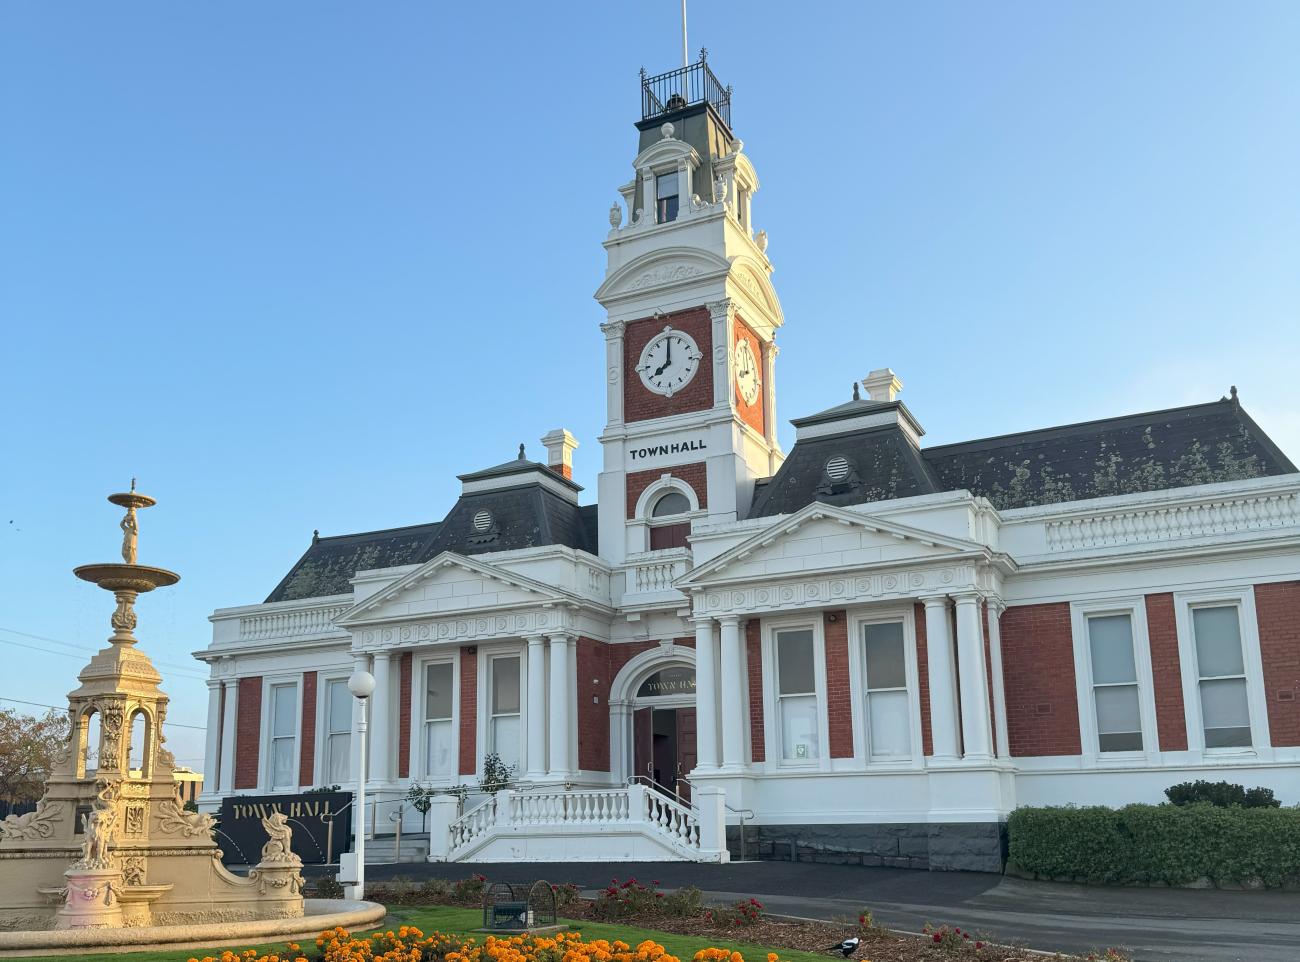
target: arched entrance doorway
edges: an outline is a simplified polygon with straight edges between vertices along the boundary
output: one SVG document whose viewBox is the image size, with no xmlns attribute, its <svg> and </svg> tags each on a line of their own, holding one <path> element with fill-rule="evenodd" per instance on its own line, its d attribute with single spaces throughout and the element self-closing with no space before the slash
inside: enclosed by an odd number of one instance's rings
<svg viewBox="0 0 1300 962">
<path fill-rule="evenodd" d="M 695 669 L 693 664 L 674 664 L 660 668 L 647 676 L 639 685 L 633 701 L 633 772 L 646 778 L 665 791 L 690 799 L 690 787 L 686 779 L 697 763 Z"/>
<path fill-rule="evenodd" d="M 637 777 L 667 792 L 689 797 L 690 787 L 685 780 L 697 763 L 695 662 L 693 648 L 666 643 L 635 656 L 620 670 L 611 687 L 611 732 L 616 749 L 615 768 L 619 779 Z"/>
</svg>

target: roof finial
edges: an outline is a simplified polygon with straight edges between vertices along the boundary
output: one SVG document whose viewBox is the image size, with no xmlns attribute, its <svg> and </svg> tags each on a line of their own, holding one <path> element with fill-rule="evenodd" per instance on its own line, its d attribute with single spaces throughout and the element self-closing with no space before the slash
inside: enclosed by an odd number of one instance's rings
<svg viewBox="0 0 1300 962">
<path fill-rule="evenodd" d="M 519 446 L 518 457 L 519 460 L 525 460 L 525 444 L 521 442 Z"/>
<path fill-rule="evenodd" d="M 859 384 L 856 380 L 853 384 L 852 393 L 854 402 L 860 400 L 860 395 Z"/>
<path fill-rule="evenodd" d="M 131 481 L 130 490 L 131 493 L 134 493 L 136 489 L 136 478 L 132 477 Z"/>
<path fill-rule="evenodd" d="M 1234 403 L 1238 403 L 1238 388 L 1233 384 L 1230 388 L 1230 398 Z"/>
<path fill-rule="evenodd" d="M 313 545 L 318 543 L 320 539 L 319 530 L 317 529 L 313 529 L 312 543 Z"/>
</svg>

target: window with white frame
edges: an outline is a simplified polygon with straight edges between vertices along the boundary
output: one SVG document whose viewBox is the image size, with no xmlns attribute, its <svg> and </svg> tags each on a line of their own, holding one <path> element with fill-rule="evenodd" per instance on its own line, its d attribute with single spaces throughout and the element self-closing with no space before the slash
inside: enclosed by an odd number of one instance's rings
<svg viewBox="0 0 1300 962">
<path fill-rule="evenodd" d="M 664 223 L 673 221 L 678 217 L 679 203 L 679 174 L 676 170 L 659 174 L 655 177 L 656 185 L 656 223 Z"/>
<path fill-rule="evenodd" d="M 331 679 L 326 682 L 324 721 L 325 734 L 324 773 L 323 781 L 328 784 L 342 784 L 350 779 L 352 714 L 353 710 L 353 698 L 348 688 L 346 679 Z"/>
<path fill-rule="evenodd" d="M 424 731 L 424 774 L 428 777 L 437 778 L 450 777 L 453 773 L 455 753 L 455 737 L 453 722 L 453 666 L 449 661 L 425 665 Z"/>
<path fill-rule="evenodd" d="M 1242 643 L 1239 606 L 1233 604 L 1196 606 L 1191 609 L 1192 630 L 1195 648 L 1199 695 L 1206 748 L 1247 748 L 1252 746 L 1252 741 L 1246 672 Z"/>
<path fill-rule="evenodd" d="M 297 686 L 293 684 L 274 684 L 270 690 L 271 699 L 270 762 L 271 789 L 293 788 L 297 786 L 295 759 L 296 734 Z"/>
<path fill-rule="evenodd" d="M 1144 748 L 1137 667 L 1135 659 L 1133 621 L 1131 613 L 1090 615 L 1086 621 L 1092 683 L 1092 692 L 1099 752 L 1140 751 Z"/>
<path fill-rule="evenodd" d="M 520 658 L 516 656 L 503 656 L 490 659 L 490 696 L 489 743 L 490 751 L 495 752 L 505 765 L 518 769 L 520 758 L 521 715 L 520 710 Z"/>
<path fill-rule="evenodd" d="M 872 759 L 900 759 L 910 757 L 911 751 L 910 733 L 911 729 L 903 621 L 863 624 L 864 665 L 869 752 Z"/>
<path fill-rule="evenodd" d="M 777 631 L 775 638 L 777 683 L 775 688 L 781 741 L 781 757 L 784 762 L 800 763 L 814 761 L 820 757 L 818 710 L 816 684 L 814 631 L 810 628 Z"/>
</svg>

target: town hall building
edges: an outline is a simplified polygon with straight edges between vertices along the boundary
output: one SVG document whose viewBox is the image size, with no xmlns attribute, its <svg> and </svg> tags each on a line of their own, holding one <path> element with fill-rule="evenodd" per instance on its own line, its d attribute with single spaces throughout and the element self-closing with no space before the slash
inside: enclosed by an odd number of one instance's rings
<svg viewBox="0 0 1300 962">
<path fill-rule="evenodd" d="M 461 474 L 461 494 L 441 518 L 385 530 L 316 538 L 264 602 L 215 611 L 212 643 L 196 655 L 211 668 L 203 809 L 230 797 L 358 785 L 358 708 L 347 687 L 354 668 L 370 670 L 367 793 L 380 801 L 365 821 L 383 836 L 401 806 L 408 833 L 426 826 L 429 857 L 463 861 L 685 859 L 776 857 L 945 869 L 1000 870 L 1007 814 L 1020 805 L 1156 802 L 1170 784 L 1201 778 L 1272 787 L 1284 804 L 1300 803 L 1300 475 L 1236 397 L 1145 413 L 1098 410 L 1099 420 L 939 446 L 925 445 L 926 398 L 900 400 L 901 379 L 884 367 L 797 417 L 791 451 L 777 444 L 777 337 L 784 323 L 763 231 L 754 229 L 760 178 L 732 128 L 731 95 L 704 61 L 642 81 L 637 153 L 609 217 L 606 278 L 594 295 L 606 311 L 604 370 L 585 378 L 593 394 L 603 382 L 607 421 L 600 437 L 582 441 L 603 459 L 594 500 L 571 479 L 577 439 L 561 428 L 540 438 L 544 452 Z M 401 803 L 411 786 L 469 792 L 439 796 L 428 818 Z M 506 788 L 485 793 L 479 782 L 504 768 Z M 787 357 L 783 363 L 811 369 L 818 359 Z"/>
</svg>

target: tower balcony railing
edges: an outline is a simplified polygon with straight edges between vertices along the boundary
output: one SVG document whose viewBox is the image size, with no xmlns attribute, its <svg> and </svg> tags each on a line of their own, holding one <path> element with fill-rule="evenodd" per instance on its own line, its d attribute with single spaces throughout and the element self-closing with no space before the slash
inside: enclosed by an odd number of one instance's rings
<svg viewBox="0 0 1300 962">
<path fill-rule="evenodd" d="M 707 50 L 701 49 L 698 63 L 650 77 L 641 69 L 642 119 L 647 120 L 702 103 L 710 103 L 729 128 L 731 123 L 730 112 L 732 88 L 721 84 L 707 64 Z"/>
</svg>

